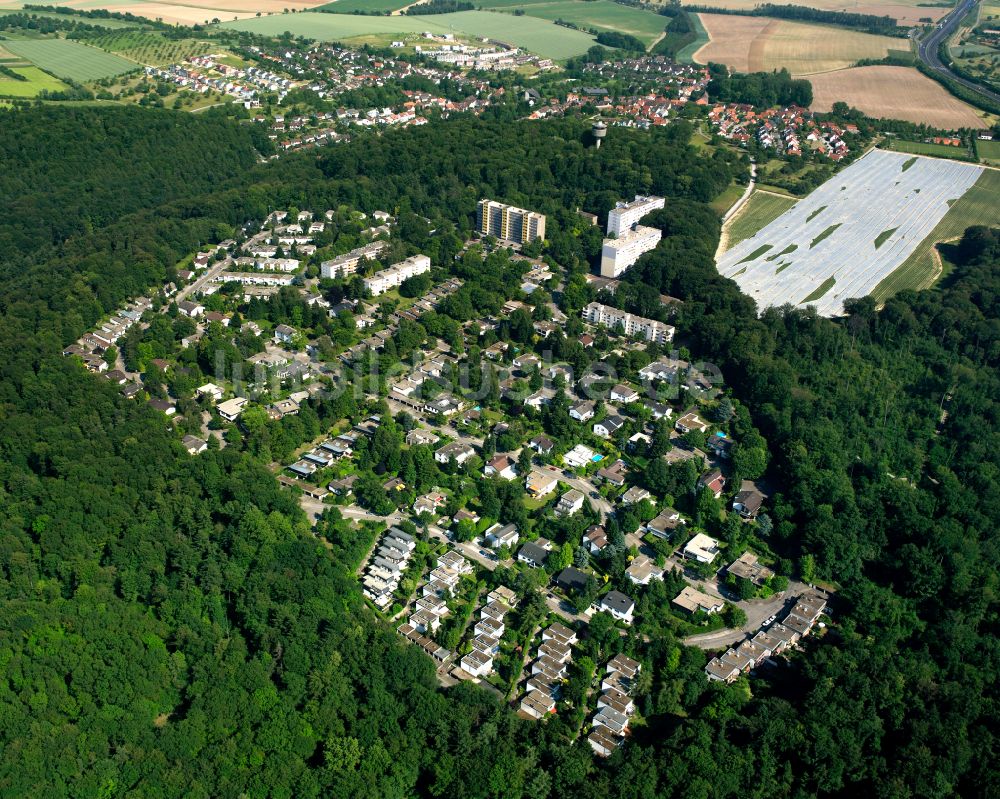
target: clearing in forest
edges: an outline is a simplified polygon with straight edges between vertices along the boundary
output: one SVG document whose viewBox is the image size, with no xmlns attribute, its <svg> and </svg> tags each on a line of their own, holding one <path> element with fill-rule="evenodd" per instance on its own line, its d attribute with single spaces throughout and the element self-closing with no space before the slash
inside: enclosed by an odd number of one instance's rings
<svg viewBox="0 0 1000 799">
<path fill-rule="evenodd" d="M 973 164 L 874 150 L 829 180 L 754 235 L 727 251 L 717 264 L 721 274 L 734 279 L 761 307 L 814 304 L 823 316 L 841 315 L 845 300 L 879 291 L 886 296 L 895 286 L 912 287 L 916 271 L 921 281 L 933 280 L 933 265 L 920 271 L 923 261 L 911 268 L 905 282 L 895 273 L 918 250 L 923 252 L 932 233 L 937 235 L 941 223 L 961 209 L 960 225 L 993 212 L 1000 197 L 992 182 L 981 189 L 977 183 L 985 169 Z M 781 253 L 780 260 L 769 260 L 764 254 Z M 897 282 L 884 283 L 893 276 Z"/>
</svg>

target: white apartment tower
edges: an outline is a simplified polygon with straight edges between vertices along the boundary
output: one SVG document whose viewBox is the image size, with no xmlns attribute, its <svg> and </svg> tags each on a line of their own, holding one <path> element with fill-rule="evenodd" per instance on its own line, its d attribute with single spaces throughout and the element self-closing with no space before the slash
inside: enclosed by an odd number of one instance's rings
<svg viewBox="0 0 1000 799">
<path fill-rule="evenodd" d="M 523 244 L 539 239 L 544 239 L 546 219 L 545 215 L 490 200 L 484 199 L 479 201 L 477 208 L 477 229 L 483 235 L 491 235 L 502 240 Z"/>
<path fill-rule="evenodd" d="M 655 248 L 663 235 L 659 229 L 639 225 L 638 221 L 650 212 L 664 207 L 666 201 L 661 197 L 637 195 L 632 202 L 618 202 L 615 208 L 609 212 L 607 230 L 608 238 L 603 241 L 600 272 L 603 277 L 616 278 L 633 265 L 641 255 Z"/>
</svg>

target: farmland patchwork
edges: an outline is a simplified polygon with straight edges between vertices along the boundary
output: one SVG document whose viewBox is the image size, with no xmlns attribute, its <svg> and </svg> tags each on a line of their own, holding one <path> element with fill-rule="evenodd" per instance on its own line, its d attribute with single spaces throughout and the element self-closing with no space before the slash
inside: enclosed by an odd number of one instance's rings
<svg viewBox="0 0 1000 799">
<path fill-rule="evenodd" d="M 953 204 L 969 190 L 984 171 L 981 166 L 875 150 L 857 161 L 751 237 L 726 252 L 717 265 L 721 274 L 734 279 L 761 307 L 814 304 L 822 315 L 840 315 L 845 299 L 865 296 L 902 264 L 931 233 Z M 764 256 L 780 252 L 780 260 Z"/>
</svg>

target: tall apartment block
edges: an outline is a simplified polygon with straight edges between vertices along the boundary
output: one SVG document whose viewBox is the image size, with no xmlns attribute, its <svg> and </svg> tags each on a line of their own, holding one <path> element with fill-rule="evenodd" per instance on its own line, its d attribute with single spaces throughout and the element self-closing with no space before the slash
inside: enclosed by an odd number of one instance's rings
<svg viewBox="0 0 1000 799">
<path fill-rule="evenodd" d="M 638 221 L 648 213 L 664 207 L 665 201 L 662 197 L 645 197 L 637 195 L 632 202 L 620 202 L 609 212 L 607 231 L 609 237 L 603 241 L 600 272 L 603 277 L 616 278 L 633 265 L 641 255 L 655 248 L 663 235 L 659 229 L 639 225 Z"/>
<path fill-rule="evenodd" d="M 484 199 L 478 202 L 477 213 L 477 228 L 482 235 L 491 235 L 502 240 L 522 244 L 545 238 L 545 215 L 490 200 Z"/>
<path fill-rule="evenodd" d="M 640 219 L 652 211 L 664 208 L 665 202 L 663 197 L 637 195 L 632 202 L 618 202 L 615 208 L 609 212 L 607 230 L 608 235 L 620 235 L 636 226 Z"/>
</svg>

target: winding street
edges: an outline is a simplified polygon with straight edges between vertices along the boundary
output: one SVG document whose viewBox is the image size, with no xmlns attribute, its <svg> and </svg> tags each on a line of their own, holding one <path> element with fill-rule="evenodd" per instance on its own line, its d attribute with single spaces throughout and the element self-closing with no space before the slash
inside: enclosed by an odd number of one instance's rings
<svg viewBox="0 0 1000 799">
<path fill-rule="evenodd" d="M 937 27 L 924 40 L 917 43 L 917 53 L 920 60 L 930 68 L 993 102 L 1000 103 L 1000 93 L 955 74 L 941 60 L 938 53 L 939 46 L 953 34 L 962 20 L 976 5 L 979 0 L 961 0 L 954 10 L 941 19 Z"/>
</svg>

